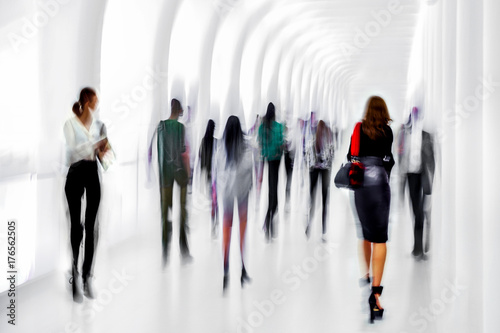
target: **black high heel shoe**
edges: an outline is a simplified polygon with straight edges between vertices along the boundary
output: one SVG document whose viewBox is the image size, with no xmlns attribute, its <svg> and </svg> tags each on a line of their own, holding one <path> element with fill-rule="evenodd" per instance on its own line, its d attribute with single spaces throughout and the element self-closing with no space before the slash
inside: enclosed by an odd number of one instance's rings
<svg viewBox="0 0 500 333">
<path fill-rule="evenodd" d="M 241 286 L 243 287 L 245 283 L 249 283 L 251 282 L 251 278 L 248 275 L 245 268 L 243 266 L 242 270 L 241 279 L 240 278 L 241 282 Z"/>
<path fill-rule="evenodd" d="M 370 323 L 373 323 L 375 319 L 382 319 L 384 311 L 384 309 L 379 308 L 377 304 L 375 295 L 381 295 L 383 290 L 383 286 L 372 286 L 372 292 L 369 298 L 370 312 Z"/>
</svg>

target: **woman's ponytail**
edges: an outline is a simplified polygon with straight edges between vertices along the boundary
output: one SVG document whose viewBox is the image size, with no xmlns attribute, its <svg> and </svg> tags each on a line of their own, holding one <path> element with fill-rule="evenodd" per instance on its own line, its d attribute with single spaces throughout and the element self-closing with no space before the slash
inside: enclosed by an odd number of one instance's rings
<svg viewBox="0 0 500 333">
<path fill-rule="evenodd" d="M 80 117 L 83 112 L 83 110 L 85 103 L 90 102 L 95 95 L 96 97 L 96 93 L 94 89 L 89 87 L 86 87 L 81 90 L 79 100 L 73 104 L 72 111 L 78 116 L 76 117 Z"/>
<path fill-rule="evenodd" d="M 73 104 L 72 110 L 75 114 L 75 115 L 79 117 L 81 115 L 82 111 L 81 112 L 80 102 L 78 101 Z"/>
</svg>

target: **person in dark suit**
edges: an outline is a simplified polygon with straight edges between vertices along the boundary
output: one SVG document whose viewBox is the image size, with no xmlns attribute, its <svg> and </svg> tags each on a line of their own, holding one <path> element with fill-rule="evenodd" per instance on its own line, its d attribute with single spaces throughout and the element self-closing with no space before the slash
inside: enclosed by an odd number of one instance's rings
<svg viewBox="0 0 500 333">
<path fill-rule="evenodd" d="M 418 260 L 425 259 L 429 249 L 430 239 L 430 207 L 426 211 L 425 207 L 429 207 L 428 203 L 432 192 L 435 163 L 433 141 L 431 134 L 422 129 L 422 116 L 417 107 L 413 107 L 407 123 L 402 126 L 398 136 L 398 156 L 400 172 L 402 176 L 401 190 L 404 194 L 407 184 L 409 189 L 410 202 L 412 207 L 414 218 L 414 244 L 412 255 Z M 426 222 L 426 241 L 424 247 L 424 222 Z"/>
</svg>

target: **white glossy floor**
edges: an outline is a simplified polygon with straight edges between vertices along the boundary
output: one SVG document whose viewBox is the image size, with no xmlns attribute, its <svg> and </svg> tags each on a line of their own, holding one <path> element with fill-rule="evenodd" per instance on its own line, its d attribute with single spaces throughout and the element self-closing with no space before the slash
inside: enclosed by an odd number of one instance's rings
<svg viewBox="0 0 500 333">
<path fill-rule="evenodd" d="M 295 174 L 291 208 L 286 213 L 281 190 L 277 238 L 270 244 L 266 243 L 261 228 L 267 206 L 265 181 L 260 199 L 260 209 L 256 208 L 255 191 L 251 192 L 247 238 L 246 265 L 253 282 L 242 290 L 239 281 L 240 273 L 238 231 L 235 223 L 231 248 L 230 286 L 224 297 L 222 291 L 222 264 L 221 237 L 215 240 L 210 237 L 209 202 L 197 191 L 189 198 L 191 231 L 189 240 L 194 261 L 186 266 L 180 263 L 175 222 L 173 249 L 168 266 L 162 270 L 160 252 L 159 217 L 157 212 L 140 219 L 144 226 L 144 233 L 108 251 L 99 248 L 95 270 L 96 300 L 86 300 L 81 304 L 73 304 L 65 271 L 56 272 L 19 288 L 17 318 L 18 325 L 14 328 L 1 320 L 0 332 L 246 332 L 445 332 L 452 321 L 455 307 L 466 300 L 466 291 L 452 287 L 442 268 L 445 261 L 438 253 L 439 247 L 433 245 L 428 260 L 417 262 L 409 255 L 412 248 L 412 231 L 408 208 L 401 210 L 397 198 L 393 198 L 387 261 L 383 284 L 385 288 L 381 299 L 386 310 L 383 320 L 372 325 L 368 323 L 368 289 L 358 287 L 359 274 L 356 233 L 347 191 L 331 188 L 328 242 L 322 243 L 320 236 L 320 214 L 316 214 L 310 240 L 305 239 L 303 225 L 305 218 L 305 191 L 301 190 Z M 4 304 L 6 294 L 0 295 L 0 303 Z M 280 179 L 280 188 L 284 191 L 284 182 Z"/>
</svg>

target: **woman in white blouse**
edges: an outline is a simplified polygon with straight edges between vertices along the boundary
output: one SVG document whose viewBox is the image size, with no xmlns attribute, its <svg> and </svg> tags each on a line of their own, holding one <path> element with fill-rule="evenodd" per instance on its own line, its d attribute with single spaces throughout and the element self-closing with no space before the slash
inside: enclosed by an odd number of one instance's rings
<svg viewBox="0 0 500 333">
<path fill-rule="evenodd" d="M 83 299 L 79 284 L 80 276 L 78 270 L 78 262 L 80 246 L 85 228 L 85 242 L 82 272 L 84 294 L 89 298 L 93 298 L 93 292 L 91 284 L 91 271 L 96 243 L 94 227 L 100 201 L 101 193 L 96 158 L 102 159 L 109 147 L 106 136 L 106 129 L 103 123 L 91 115 L 96 108 L 98 100 L 95 90 L 89 87 L 82 89 L 79 99 L 73 106 L 74 117 L 67 120 L 64 126 L 64 133 L 66 141 L 66 155 L 69 168 L 65 186 L 65 191 L 70 213 L 71 227 L 71 245 L 73 253 L 73 300 L 80 303 Z M 85 222 L 82 226 L 81 217 L 81 202 L 84 190 L 86 194 L 86 203 Z"/>
</svg>

